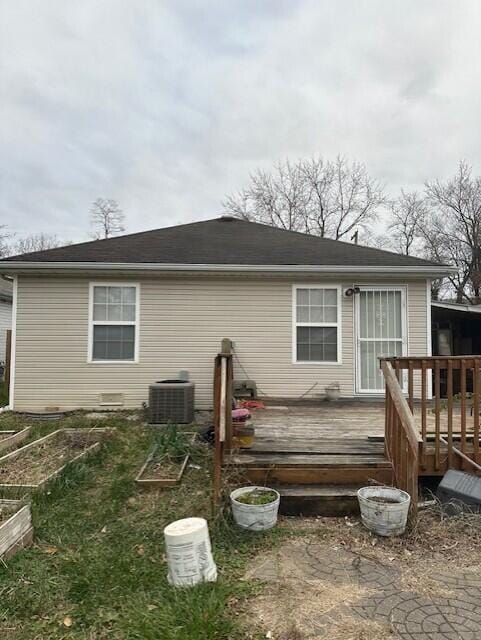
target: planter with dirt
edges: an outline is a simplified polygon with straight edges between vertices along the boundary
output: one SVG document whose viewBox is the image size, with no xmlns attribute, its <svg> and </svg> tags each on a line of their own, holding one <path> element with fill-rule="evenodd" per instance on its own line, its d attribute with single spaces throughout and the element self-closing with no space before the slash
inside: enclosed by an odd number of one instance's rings
<svg viewBox="0 0 481 640">
<path fill-rule="evenodd" d="M 12 430 L 6 431 L 0 431 L 0 452 L 5 451 L 12 448 L 17 446 L 26 440 L 30 432 L 31 427 L 27 427 L 19 431 Z"/>
<path fill-rule="evenodd" d="M 0 499 L 0 559 L 5 560 L 11 557 L 19 550 L 31 544 L 33 537 L 33 530 L 31 516 L 30 505 L 18 500 L 6 500 Z"/>
<path fill-rule="evenodd" d="M 230 497 L 233 516 L 236 524 L 242 528 L 254 531 L 261 531 L 269 529 L 275 526 L 277 518 L 280 501 L 280 495 L 276 490 L 263 487 L 255 487 L 250 486 L 239 488 L 231 492 Z"/>
<path fill-rule="evenodd" d="M 75 461 L 92 454 L 100 448 L 102 436 L 109 430 L 95 429 L 90 430 L 76 429 L 60 429 L 9 453 L 0 458 L 0 489 L 13 489 L 30 491 L 44 487 L 49 481 L 55 477 L 68 465 Z"/>
<path fill-rule="evenodd" d="M 196 437 L 196 433 L 179 431 L 175 425 L 169 425 L 156 432 L 153 446 L 144 464 L 135 479 L 138 485 L 144 487 L 171 487 L 180 483 L 190 457 L 190 451 Z"/>
<path fill-rule="evenodd" d="M 362 521 L 365 527 L 374 533 L 383 536 L 394 536 L 403 534 L 405 530 L 410 506 L 410 495 L 403 491 L 394 487 L 372 486 L 368 487 L 364 487 L 358 490 L 358 499 L 360 507 Z"/>
</svg>

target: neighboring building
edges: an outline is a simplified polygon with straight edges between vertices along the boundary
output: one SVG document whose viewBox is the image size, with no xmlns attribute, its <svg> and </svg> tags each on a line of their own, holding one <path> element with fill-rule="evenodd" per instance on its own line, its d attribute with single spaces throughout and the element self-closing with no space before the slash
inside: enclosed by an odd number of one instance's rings
<svg viewBox="0 0 481 640">
<path fill-rule="evenodd" d="M 211 407 L 213 363 L 223 337 L 232 339 L 235 347 L 235 377 L 254 379 L 261 393 L 278 397 L 310 397 L 322 395 L 326 386 L 338 381 L 343 397 L 382 395 L 384 386 L 377 359 L 382 355 L 428 355 L 431 351 L 430 280 L 450 272 L 451 268 L 416 258 L 224 217 L 217 219 L 63 247 L 0 260 L 0 272 L 14 277 L 16 324 L 12 370 L 11 401 L 15 410 L 73 409 L 106 407 L 113 397 L 127 408 L 139 407 L 146 398 L 150 382 L 176 376 L 180 370 L 187 370 L 196 384 L 197 407 Z"/>
<path fill-rule="evenodd" d="M 8 329 L 11 329 L 12 323 L 12 300 L 13 296 L 12 291 L 13 287 L 11 282 L 0 277 L 0 362 L 4 362 L 6 355 L 6 333 Z"/>
<path fill-rule="evenodd" d="M 432 349 L 433 355 L 451 356 L 474 355 L 481 355 L 481 305 L 474 305 L 443 301 L 432 301 Z M 460 392 L 461 388 L 460 381 L 460 370 L 453 372 L 453 390 L 455 394 Z M 447 389 L 446 370 L 442 371 L 440 383 L 442 396 L 446 394 Z M 468 393 L 473 391 L 472 371 L 467 373 L 466 386 Z"/>
<path fill-rule="evenodd" d="M 472 305 L 441 301 L 432 301 L 432 319 L 433 355 L 458 356 L 462 355 L 481 354 L 481 305 Z"/>
</svg>

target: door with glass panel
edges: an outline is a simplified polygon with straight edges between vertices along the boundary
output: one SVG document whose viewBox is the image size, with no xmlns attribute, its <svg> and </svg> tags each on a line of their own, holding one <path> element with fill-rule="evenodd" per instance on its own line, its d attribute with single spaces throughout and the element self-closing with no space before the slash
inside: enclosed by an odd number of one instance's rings
<svg viewBox="0 0 481 640">
<path fill-rule="evenodd" d="M 382 393 L 384 389 L 384 382 L 378 359 L 384 356 L 401 356 L 405 354 L 406 338 L 406 325 L 405 292 L 404 288 L 372 289 L 361 288 L 360 293 L 356 295 L 357 357 L 356 375 L 357 379 L 357 391 L 361 393 Z"/>
</svg>

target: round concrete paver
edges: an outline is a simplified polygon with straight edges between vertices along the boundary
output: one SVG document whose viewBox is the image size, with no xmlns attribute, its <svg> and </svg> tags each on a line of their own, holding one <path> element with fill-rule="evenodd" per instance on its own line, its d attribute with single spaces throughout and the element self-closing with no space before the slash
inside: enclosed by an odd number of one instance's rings
<svg viewBox="0 0 481 640">
<path fill-rule="evenodd" d="M 327 549 L 319 545 L 306 544 L 295 557 L 307 578 L 329 581 L 336 583 L 351 583 L 375 589 L 385 589 L 390 588 L 397 584 L 399 577 L 398 571 L 342 549 L 335 550 Z"/>
<path fill-rule="evenodd" d="M 380 625 L 399 640 L 481 640 L 481 577 L 470 571 L 441 569 L 425 571 L 418 579 L 424 587 L 422 595 L 403 587 L 402 566 L 393 567 L 341 548 L 307 542 L 285 544 L 276 554 L 259 563 L 253 576 L 266 581 L 288 584 L 294 591 L 299 583 L 299 613 L 310 632 L 309 638 L 329 638 L 331 626 L 343 620 L 365 620 L 367 624 Z M 318 604 L 310 601 L 308 609 L 303 605 L 302 594 L 316 585 L 320 585 Z M 332 606 L 327 607 L 323 594 L 332 584 Z M 294 603 L 293 616 L 298 605 Z"/>
</svg>

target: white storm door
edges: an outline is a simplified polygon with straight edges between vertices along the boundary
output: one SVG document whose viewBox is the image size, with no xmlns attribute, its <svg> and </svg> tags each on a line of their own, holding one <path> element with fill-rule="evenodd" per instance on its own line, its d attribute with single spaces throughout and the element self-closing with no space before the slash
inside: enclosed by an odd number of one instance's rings
<svg viewBox="0 0 481 640">
<path fill-rule="evenodd" d="M 356 365 L 357 393 L 365 393 L 378 394 L 384 392 L 384 382 L 382 373 L 379 366 L 379 358 L 385 356 L 401 356 L 406 354 L 407 341 L 406 336 L 406 313 L 405 288 L 361 288 L 360 293 L 356 295 L 356 321 L 357 349 Z"/>
</svg>

